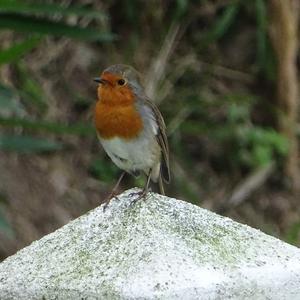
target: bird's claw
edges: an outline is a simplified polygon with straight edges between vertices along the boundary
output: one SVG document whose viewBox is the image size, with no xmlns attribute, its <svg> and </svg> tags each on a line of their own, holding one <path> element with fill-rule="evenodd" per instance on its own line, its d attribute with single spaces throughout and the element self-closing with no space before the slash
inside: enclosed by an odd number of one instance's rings
<svg viewBox="0 0 300 300">
<path fill-rule="evenodd" d="M 137 192 L 133 192 L 128 195 L 130 198 L 131 198 L 137 195 L 141 195 L 142 192 L 143 194 L 143 190 L 141 190 Z"/>
<path fill-rule="evenodd" d="M 134 192 L 130 193 L 129 196 L 130 197 L 139 196 L 135 198 L 131 201 L 130 206 L 136 205 L 134 204 L 141 199 L 146 200 L 146 195 L 147 195 L 149 191 L 141 190 L 142 191 Z"/>
</svg>

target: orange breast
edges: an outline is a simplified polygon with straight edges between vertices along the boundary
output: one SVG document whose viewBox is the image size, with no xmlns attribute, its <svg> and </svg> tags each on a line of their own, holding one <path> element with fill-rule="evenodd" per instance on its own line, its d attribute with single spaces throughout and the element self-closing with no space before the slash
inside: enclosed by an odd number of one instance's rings
<svg viewBox="0 0 300 300">
<path fill-rule="evenodd" d="M 101 138 L 108 139 L 112 138 L 117 137 L 125 139 L 129 139 L 136 138 L 143 129 L 143 122 L 141 118 L 133 105 L 111 105 L 102 101 L 97 101 L 95 109 L 95 123 L 97 131 Z"/>
</svg>

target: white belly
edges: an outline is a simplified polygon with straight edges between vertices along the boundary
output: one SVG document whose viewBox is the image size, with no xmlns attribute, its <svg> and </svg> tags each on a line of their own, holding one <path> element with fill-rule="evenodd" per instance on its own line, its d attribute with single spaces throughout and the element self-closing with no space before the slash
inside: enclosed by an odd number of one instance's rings
<svg viewBox="0 0 300 300">
<path fill-rule="evenodd" d="M 106 140 L 99 138 L 102 145 L 105 150 L 114 163 L 120 168 L 128 172 L 137 171 L 144 171 L 147 175 L 151 168 L 156 174 L 160 164 L 161 151 L 155 136 L 149 137 L 147 139 L 145 135 L 141 135 L 141 136 L 133 141 L 124 140 L 120 138 L 115 138 Z M 153 180 L 157 176 L 153 174 L 154 176 Z"/>
</svg>

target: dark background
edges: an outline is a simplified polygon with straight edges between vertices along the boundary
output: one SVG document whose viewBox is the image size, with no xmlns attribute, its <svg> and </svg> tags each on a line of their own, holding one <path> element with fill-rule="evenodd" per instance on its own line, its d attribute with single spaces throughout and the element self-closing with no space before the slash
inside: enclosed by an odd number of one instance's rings
<svg viewBox="0 0 300 300">
<path fill-rule="evenodd" d="M 166 188 L 167 194 L 228 216 L 299 246 L 300 242 L 298 121 L 299 79 L 297 73 L 299 66 L 299 17 L 300 5 L 298 0 L 265 0 L 139 1 L 93 1 L 89 0 L 45 1 L 29 1 L 1 0 L 0 5 L 0 231 L 0 260 L 100 204 L 110 192 L 121 171 L 116 168 L 98 144 L 93 125 L 93 110 L 96 98 L 96 86 L 92 78 L 99 75 L 104 68 L 115 63 L 131 64 L 144 75 L 147 93 L 158 105 L 165 119 L 168 129 L 171 157 L 172 183 Z M 144 178 L 136 180 L 127 175 L 119 191 L 144 184 Z"/>
</svg>

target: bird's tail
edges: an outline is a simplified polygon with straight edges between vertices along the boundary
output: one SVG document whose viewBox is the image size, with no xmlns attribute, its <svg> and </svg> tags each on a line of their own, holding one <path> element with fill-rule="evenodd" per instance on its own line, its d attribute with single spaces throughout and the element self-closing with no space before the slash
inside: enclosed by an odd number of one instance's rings
<svg viewBox="0 0 300 300">
<path fill-rule="evenodd" d="M 161 195 L 165 195 L 164 187 L 163 182 L 162 174 L 160 171 L 159 175 L 158 182 L 160 193 Z"/>
</svg>

